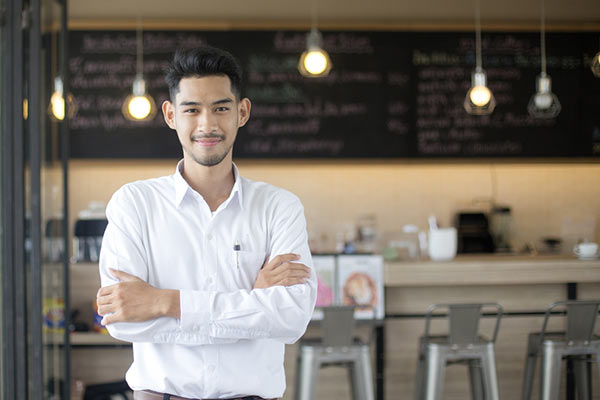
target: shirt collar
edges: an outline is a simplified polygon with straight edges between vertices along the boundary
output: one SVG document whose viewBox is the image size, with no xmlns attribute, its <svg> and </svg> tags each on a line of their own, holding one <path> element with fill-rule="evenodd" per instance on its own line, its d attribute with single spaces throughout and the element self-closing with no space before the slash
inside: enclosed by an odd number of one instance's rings
<svg viewBox="0 0 600 400">
<path fill-rule="evenodd" d="M 182 174 L 184 166 L 184 161 L 182 158 L 177 164 L 174 176 L 175 194 L 175 206 L 179 207 L 187 192 L 192 189 L 184 178 Z M 235 196 L 238 200 L 241 209 L 243 206 L 243 201 L 242 180 L 237 167 L 233 162 L 233 170 L 235 182 L 228 200 L 225 201 L 228 202 Z"/>
</svg>

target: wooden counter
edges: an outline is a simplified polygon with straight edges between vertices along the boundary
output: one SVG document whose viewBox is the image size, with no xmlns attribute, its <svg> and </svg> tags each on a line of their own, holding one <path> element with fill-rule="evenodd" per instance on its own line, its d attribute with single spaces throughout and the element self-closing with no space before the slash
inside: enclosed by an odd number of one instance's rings
<svg viewBox="0 0 600 400">
<path fill-rule="evenodd" d="M 572 256 L 553 256 L 475 255 L 462 255 L 449 262 L 430 261 L 386 262 L 385 267 L 385 286 L 391 287 L 441 286 L 458 285 L 510 285 L 549 284 L 595 282 L 600 282 L 600 259 L 589 261 L 580 260 Z"/>
</svg>

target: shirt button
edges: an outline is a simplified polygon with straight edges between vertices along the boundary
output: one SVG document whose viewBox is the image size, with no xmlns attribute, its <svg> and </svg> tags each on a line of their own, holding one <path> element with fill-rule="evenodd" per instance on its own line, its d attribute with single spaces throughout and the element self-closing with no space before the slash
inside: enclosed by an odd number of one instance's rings
<svg viewBox="0 0 600 400">
<path fill-rule="evenodd" d="M 215 366 L 213 365 L 209 365 L 207 368 L 208 371 L 210 372 L 214 372 L 215 368 Z"/>
<path fill-rule="evenodd" d="M 210 239 L 211 241 L 213 237 L 212 234 L 210 234 L 210 233 L 206 235 L 206 239 L 210 241 Z"/>
<path fill-rule="evenodd" d="M 213 283 L 213 278 L 211 277 L 210 276 L 207 280 L 207 282 L 209 285 Z"/>
</svg>

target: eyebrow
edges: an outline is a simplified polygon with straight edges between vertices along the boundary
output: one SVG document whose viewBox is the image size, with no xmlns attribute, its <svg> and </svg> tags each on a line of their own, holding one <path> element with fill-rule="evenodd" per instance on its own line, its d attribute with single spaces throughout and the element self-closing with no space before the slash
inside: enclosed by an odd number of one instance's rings
<svg viewBox="0 0 600 400">
<path fill-rule="evenodd" d="M 233 100 L 230 98 L 225 98 L 212 102 L 211 105 L 215 105 L 233 103 Z M 201 105 L 201 103 L 193 101 L 183 101 L 178 105 L 183 106 L 197 106 Z"/>
</svg>

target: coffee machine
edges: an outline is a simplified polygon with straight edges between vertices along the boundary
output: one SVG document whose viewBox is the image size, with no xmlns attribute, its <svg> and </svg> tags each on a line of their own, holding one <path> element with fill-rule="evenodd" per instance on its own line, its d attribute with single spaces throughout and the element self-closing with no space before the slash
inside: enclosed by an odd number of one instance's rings
<svg viewBox="0 0 600 400">
<path fill-rule="evenodd" d="M 488 218 L 484 213 L 478 212 L 461 212 L 456 215 L 457 241 L 457 252 L 462 254 L 467 253 L 493 253 L 495 250 L 494 242 L 490 230 Z"/>
</svg>

